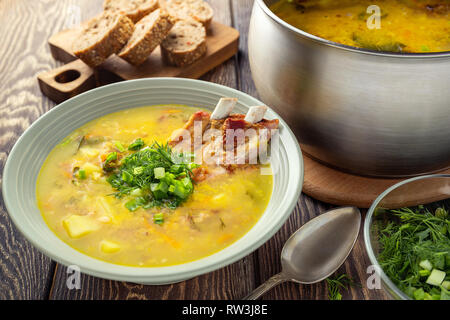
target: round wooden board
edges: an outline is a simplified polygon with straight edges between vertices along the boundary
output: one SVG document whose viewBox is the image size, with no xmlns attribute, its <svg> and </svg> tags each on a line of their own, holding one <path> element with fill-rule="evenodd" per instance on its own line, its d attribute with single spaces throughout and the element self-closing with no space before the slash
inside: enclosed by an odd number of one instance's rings
<svg viewBox="0 0 450 320">
<path fill-rule="evenodd" d="M 312 159 L 306 155 L 303 155 L 305 175 L 304 178 L 303 192 L 315 199 L 328 203 L 336 205 L 350 205 L 362 208 L 369 208 L 374 200 L 384 191 L 391 186 L 408 178 L 392 179 L 365 177 L 346 173 L 326 166 Z M 426 203 L 433 199 L 433 201 L 443 199 L 438 196 L 434 195 L 432 190 L 426 188 L 422 190 L 416 190 L 408 195 L 402 200 L 409 205 Z M 450 169 L 438 173 L 450 174 Z"/>
</svg>

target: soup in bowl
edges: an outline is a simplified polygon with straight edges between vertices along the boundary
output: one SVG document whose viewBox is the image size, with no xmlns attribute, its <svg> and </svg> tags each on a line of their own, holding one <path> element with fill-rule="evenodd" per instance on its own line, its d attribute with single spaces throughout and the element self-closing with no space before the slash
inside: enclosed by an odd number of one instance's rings
<svg viewBox="0 0 450 320">
<path fill-rule="evenodd" d="M 35 122 L 18 141 L 12 151 L 5 167 L 3 193 L 8 212 L 19 229 L 36 247 L 55 260 L 66 265 L 76 265 L 85 273 L 110 279 L 152 284 L 176 282 L 225 266 L 250 253 L 271 237 L 281 226 L 292 211 L 301 190 L 303 171 L 301 155 L 298 145 L 290 130 L 275 113 L 250 96 L 229 88 L 196 80 L 162 78 L 129 81 L 99 88 L 76 97 L 56 107 Z M 269 153 L 265 161 L 252 158 L 252 147 L 268 146 Z M 243 129 L 244 138 L 232 137 L 231 147 L 225 142 L 230 129 Z M 194 124 L 200 124 L 200 144 L 188 143 L 191 136 L 195 141 Z M 246 133 L 253 129 L 258 134 L 255 139 Z M 239 150 L 244 150 L 243 159 L 239 158 Z"/>
</svg>

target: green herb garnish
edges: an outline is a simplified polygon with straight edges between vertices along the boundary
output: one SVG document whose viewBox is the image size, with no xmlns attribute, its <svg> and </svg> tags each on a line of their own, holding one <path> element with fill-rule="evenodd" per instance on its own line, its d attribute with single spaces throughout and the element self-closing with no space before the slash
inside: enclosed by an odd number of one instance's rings
<svg viewBox="0 0 450 320">
<path fill-rule="evenodd" d="M 388 277 L 404 292 L 413 299 L 422 300 L 430 300 L 449 299 L 448 289 L 444 288 L 450 279 L 450 221 L 448 217 L 448 210 L 443 207 L 431 210 L 422 206 L 414 208 L 404 208 L 396 210 L 380 210 L 393 218 L 386 222 L 380 220 L 374 225 L 380 229 L 379 235 L 380 251 L 378 258 L 381 267 Z"/>
<path fill-rule="evenodd" d="M 139 150 L 144 147 L 145 143 L 144 142 L 141 138 L 138 138 L 132 143 L 128 146 L 128 150 L 132 151 L 136 151 Z"/>
<path fill-rule="evenodd" d="M 120 164 L 110 175 L 107 180 L 116 191 L 114 194 L 118 199 L 127 195 L 130 199 L 125 205 L 130 211 L 134 211 L 141 207 L 145 209 L 156 207 L 165 207 L 173 209 L 178 206 L 192 194 L 194 186 L 193 186 L 191 170 L 199 165 L 192 163 L 175 163 L 176 158 L 183 159 L 182 155 L 175 155 L 167 144 L 161 145 L 155 142 L 152 146 L 145 148 L 127 156 L 121 160 Z M 154 222 L 161 224 L 164 220 L 162 216 L 154 215 Z M 111 154 L 106 159 L 106 163 Z"/>
<path fill-rule="evenodd" d="M 334 277 L 335 278 L 330 277 L 326 279 L 329 294 L 328 295 L 329 300 L 342 300 L 342 295 L 340 291 L 341 289 L 345 289 L 347 290 L 350 286 L 354 286 L 355 282 L 346 274 L 341 274 L 341 275 Z"/>
<path fill-rule="evenodd" d="M 125 149 L 122 144 L 118 141 L 116 141 L 115 144 L 115 146 L 119 152 L 124 152 L 125 150 Z"/>
<path fill-rule="evenodd" d="M 82 180 L 86 179 L 87 175 L 86 176 L 86 171 L 83 169 L 79 169 L 78 171 L 78 175 L 79 179 L 83 179 Z"/>
<path fill-rule="evenodd" d="M 164 221 L 163 213 L 156 213 L 158 214 L 154 214 L 153 219 L 154 223 L 158 224 L 162 224 Z"/>
</svg>

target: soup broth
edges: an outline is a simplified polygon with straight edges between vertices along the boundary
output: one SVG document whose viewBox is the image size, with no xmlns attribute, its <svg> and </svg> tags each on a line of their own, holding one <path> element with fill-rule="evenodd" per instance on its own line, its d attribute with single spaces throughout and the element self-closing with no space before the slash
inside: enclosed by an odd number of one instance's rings
<svg viewBox="0 0 450 320">
<path fill-rule="evenodd" d="M 127 209 L 128 196 L 120 198 L 113 196 L 114 190 L 107 181 L 107 174 L 101 169 L 106 154 L 115 148 L 127 146 L 140 137 L 148 146 L 154 141 L 165 142 L 176 128 L 180 128 L 197 109 L 185 106 L 166 105 L 135 108 L 107 115 L 86 124 L 74 132 L 51 151 L 40 172 L 37 183 L 37 202 L 45 221 L 58 237 L 75 249 L 92 257 L 116 264 L 146 267 L 166 266 L 188 262 L 210 255 L 228 246 L 249 231 L 262 215 L 269 201 L 272 190 L 272 175 L 261 175 L 259 167 L 237 169 L 233 172 L 214 176 L 195 184 L 193 193 L 183 204 L 173 209 L 157 207 L 149 209 L 140 208 L 134 211 Z M 154 223 L 152 216 L 157 213 L 164 213 L 164 223 Z M 74 173 L 82 169 L 83 179 L 74 179 Z"/>
<path fill-rule="evenodd" d="M 275 14 L 288 23 L 313 35 L 345 45 L 379 51 L 400 52 L 413 52 L 417 53 L 450 51 L 450 1 L 446 0 L 349 0 L 281 0 L 272 5 L 271 9 Z M 379 8 L 379 22 L 377 26 L 374 17 L 375 12 L 367 9 L 374 4 Z"/>
</svg>

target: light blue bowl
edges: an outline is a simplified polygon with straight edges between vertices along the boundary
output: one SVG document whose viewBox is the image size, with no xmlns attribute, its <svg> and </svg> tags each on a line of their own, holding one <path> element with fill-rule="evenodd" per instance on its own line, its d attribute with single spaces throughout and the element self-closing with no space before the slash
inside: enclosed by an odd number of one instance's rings
<svg viewBox="0 0 450 320">
<path fill-rule="evenodd" d="M 59 142 L 73 131 L 89 121 L 110 113 L 134 107 L 167 104 L 183 104 L 212 110 L 221 96 L 236 97 L 239 101 L 234 111 L 245 114 L 251 105 L 264 105 L 260 101 L 239 91 L 213 83 L 196 80 L 175 78 L 151 78 L 116 83 L 95 89 L 68 100 L 49 111 L 30 126 L 19 139 L 13 148 L 5 165 L 2 190 L 6 207 L 13 222 L 22 233 L 35 247 L 54 260 L 67 266 L 76 265 L 84 273 L 108 279 L 147 284 L 161 284 L 177 282 L 221 268 L 242 258 L 258 248 L 278 231 L 291 213 L 301 192 L 303 181 L 303 163 L 300 149 L 295 137 L 284 121 L 270 108 L 265 116 L 270 119 L 280 118 L 279 152 L 272 156 L 271 163 L 275 169 L 273 193 L 267 208 L 260 219 L 250 231 L 237 241 L 219 252 L 198 260 L 174 266 L 146 268 L 117 265 L 92 258 L 77 251 L 58 238 L 48 227 L 43 219 L 36 202 L 36 182 L 39 171 L 48 154 Z"/>
</svg>

